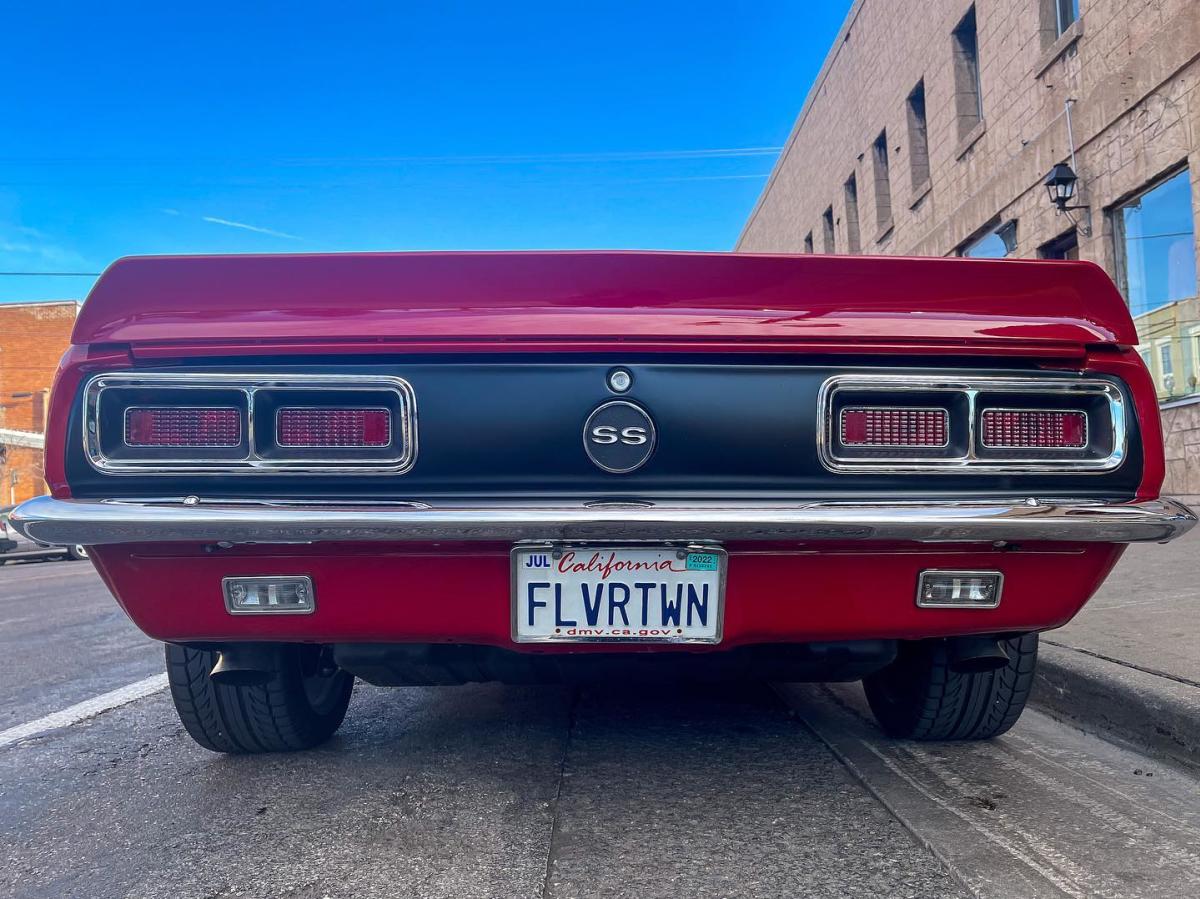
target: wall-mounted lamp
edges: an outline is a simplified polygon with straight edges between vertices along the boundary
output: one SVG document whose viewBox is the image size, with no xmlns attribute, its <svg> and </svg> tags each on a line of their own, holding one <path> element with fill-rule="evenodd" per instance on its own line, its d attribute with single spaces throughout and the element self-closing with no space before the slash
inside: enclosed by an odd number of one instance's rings
<svg viewBox="0 0 1200 899">
<path fill-rule="evenodd" d="M 1054 166 L 1044 181 L 1051 201 L 1060 211 L 1065 211 L 1069 208 L 1079 208 L 1066 205 L 1073 199 L 1078 178 L 1070 166 L 1064 163 L 1059 163 Z"/>
<path fill-rule="evenodd" d="M 1078 177 L 1070 165 L 1063 162 L 1055 165 L 1045 179 L 1043 183 L 1047 190 L 1051 201 L 1056 208 L 1057 212 L 1065 214 L 1086 236 L 1091 236 L 1090 227 L 1081 223 L 1071 214 L 1070 210 L 1087 209 L 1087 205 L 1069 205 L 1075 194 Z"/>
</svg>

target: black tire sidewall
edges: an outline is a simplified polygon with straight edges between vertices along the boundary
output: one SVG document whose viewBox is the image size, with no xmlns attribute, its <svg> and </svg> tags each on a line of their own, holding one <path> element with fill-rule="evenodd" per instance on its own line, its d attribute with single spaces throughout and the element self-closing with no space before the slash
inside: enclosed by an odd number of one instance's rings
<svg viewBox="0 0 1200 899">
<path fill-rule="evenodd" d="M 330 675 L 333 685 L 327 694 L 327 709 L 314 709 L 304 685 L 302 654 L 310 649 L 296 645 L 279 645 L 278 673 L 266 684 L 238 685 L 218 684 L 209 676 L 218 656 L 216 652 L 167 643 L 166 652 L 168 677 L 175 706 L 185 729 L 201 745 L 213 751 L 232 753 L 282 752 L 307 749 L 326 741 L 338 728 L 344 719 L 353 687 L 353 676 L 341 669 Z"/>
<path fill-rule="evenodd" d="M 868 703 L 882 729 L 891 736 L 921 740 L 987 739 L 1006 732 L 1020 716 L 1031 690 L 1037 653 L 1038 634 L 1030 633 L 999 640 L 1009 658 L 1008 664 L 990 672 L 956 672 L 951 668 L 947 640 L 935 640 L 901 643 L 896 661 L 885 668 L 865 678 L 863 684 Z"/>
</svg>

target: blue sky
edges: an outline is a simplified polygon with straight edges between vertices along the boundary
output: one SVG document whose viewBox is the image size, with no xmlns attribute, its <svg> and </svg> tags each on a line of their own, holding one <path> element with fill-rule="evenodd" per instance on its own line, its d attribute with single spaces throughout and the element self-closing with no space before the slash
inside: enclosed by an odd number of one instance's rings
<svg viewBox="0 0 1200 899">
<path fill-rule="evenodd" d="M 0 40 L 0 69 L 8 86 L 0 135 L 0 272 L 94 272 L 124 254 L 517 248 L 731 249 L 850 4 L 778 2 L 750 5 L 693 3 L 501 4 L 220 4 L 11 4 Z M 0 276 L 0 301 L 83 297 L 94 279 Z"/>
</svg>

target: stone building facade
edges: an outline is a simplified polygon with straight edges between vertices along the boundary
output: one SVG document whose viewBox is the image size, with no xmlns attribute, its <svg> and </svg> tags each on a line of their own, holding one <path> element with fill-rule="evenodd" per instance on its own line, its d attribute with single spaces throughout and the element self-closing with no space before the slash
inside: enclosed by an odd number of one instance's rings
<svg viewBox="0 0 1200 899">
<path fill-rule="evenodd" d="M 70 344 L 70 335 L 80 306 L 76 301 L 0 304 L 0 506 L 11 504 L 45 492 L 41 453 L 41 446 L 50 389 L 59 360 Z"/>
<path fill-rule="evenodd" d="M 1197 299 L 1197 221 L 1200 217 L 1200 0 L 864 0 L 856 0 L 802 108 L 786 146 L 736 245 L 739 251 L 1080 258 L 1103 266 L 1129 301 L 1142 338 L 1140 347 L 1158 386 L 1167 438 L 1169 491 L 1200 497 L 1200 303 Z M 1058 212 L 1042 182 L 1062 162 L 1078 176 L 1073 204 L 1084 208 Z"/>
</svg>

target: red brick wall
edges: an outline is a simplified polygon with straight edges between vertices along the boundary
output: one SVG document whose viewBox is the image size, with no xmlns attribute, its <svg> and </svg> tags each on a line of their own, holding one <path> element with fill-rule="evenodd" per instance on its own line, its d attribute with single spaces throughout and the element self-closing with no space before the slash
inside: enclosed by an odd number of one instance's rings
<svg viewBox="0 0 1200 899">
<path fill-rule="evenodd" d="M 44 412 L 50 388 L 58 362 L 70 343 L 70 335 L 78 309 L 77 302 L 64 302 L 0 305 L 0 428 L 37 432 L 44 432 Z M 41 450 L 10 445 L 3 448 L 4 456 L 0 461 L 0 506 L 20 501 L 45 492 L 42 467 Z"/>
<path fill-rule="evenodd" d="M 0 449 L 4 454 L 4 461 L 0 463 L 0 506 L 18 503 L 46 492 L 43 467 L 43 453 L 41 449 L 28 448 L 9 445 Z"/>
<path fill-rule="evenodd" d="M 40 399 L 50 387 L 58 361 L 67 349 L 78 306 L 72 302 L 0 305 L 0 427 L 30 431 L 42 431 L 45 423 L 39 420 L 42 404 Z"/>
</svg>

